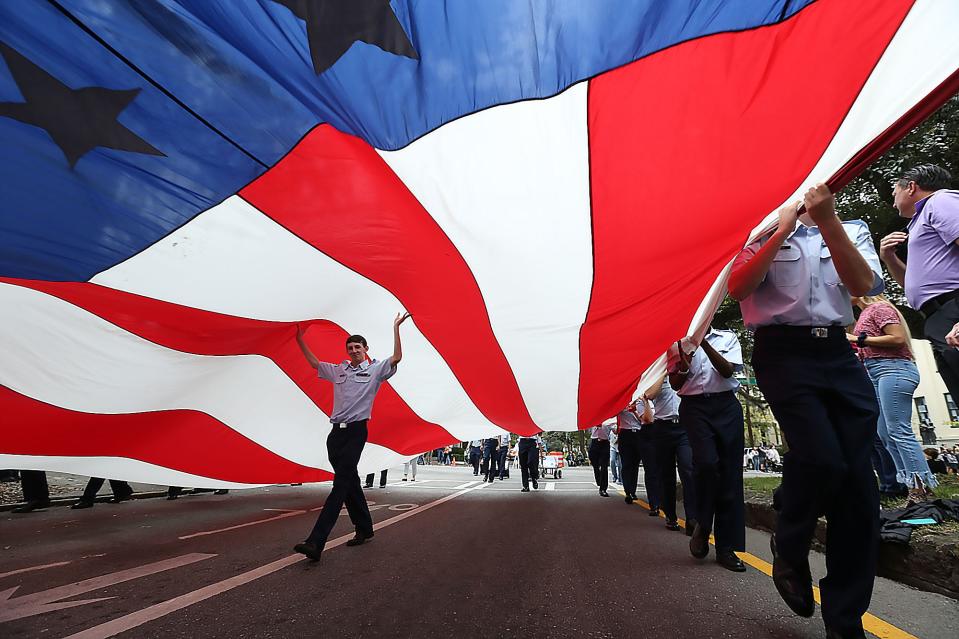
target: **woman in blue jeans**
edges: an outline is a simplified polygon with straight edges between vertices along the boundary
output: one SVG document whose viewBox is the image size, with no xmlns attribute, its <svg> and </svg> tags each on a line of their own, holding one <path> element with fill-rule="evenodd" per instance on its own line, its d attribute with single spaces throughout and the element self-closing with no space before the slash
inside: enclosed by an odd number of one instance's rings
<svg viewBox="0 0 959 639">
<path fill-rule="evenodd" d="M 853 302 L 863 310 L 852 333 L 847 338 L 858 347 L 860 356 L 875 387 L 880 406 L 880 414 L 877 426 L 879 436 L 895 464 L 897 480 L 909 487 L 909 502 L 925 501 L 938 482 L 927 466 L 919 441 L 913 433 L 911 422 L 913 395 L 919 383 L 919 374 L 911 349 L 911 336 L 902 314 L 882 295 L 854 298 Z"/>
</svg>

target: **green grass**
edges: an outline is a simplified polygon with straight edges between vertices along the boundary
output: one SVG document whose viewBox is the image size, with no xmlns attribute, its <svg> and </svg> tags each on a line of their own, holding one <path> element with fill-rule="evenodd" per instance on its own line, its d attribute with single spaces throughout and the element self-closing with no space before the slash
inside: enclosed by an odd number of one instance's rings
<svg viewBox="0 0 959 639">
<path fill-rule="evenodd" d="M 744 489 L 748 492 L 770 495 L 781 483 L 781 477 L 753 477 L 744 479 Z M 934 497 L 944 499 L 959 499 L 959 475 L 936 475 L 940 483 L 934 490 Z M 905 506 L 906 498 L 896 498 L 892 499 L 884 498 L 880 501 L 884 508 L 896 508 Z"/>
</svg>

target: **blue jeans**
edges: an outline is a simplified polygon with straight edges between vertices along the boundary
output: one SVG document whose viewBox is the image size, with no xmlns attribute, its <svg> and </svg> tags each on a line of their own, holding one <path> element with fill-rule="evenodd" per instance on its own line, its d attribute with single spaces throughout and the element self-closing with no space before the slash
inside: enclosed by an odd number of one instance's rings
<svg viewBox="0 0 959 639">
<path fill-rule="evenodd" d="M 911 422 L 913 394 L 919 383 L 919 372 L 914 362 L 906 359 L 872 358 L 865 360 L 866 369 L 875 388 L 880 407 L 880 413 L 877 425 L 877 433 L 891 456 L 896 467 L 898 481 L 910 487 L 915 486 L 917 479 L 930 488 L 939 484 L 929 469 L 919 442 L 913 432 Z"/>
<path fill-rule="evenodd" d="M 622 464 L 618 450 L 611 448 L 610 453 L 610 460 L 609 465 L 611 470 L 614 483 L 618 483 L 620 480 Z"/>
</svg>

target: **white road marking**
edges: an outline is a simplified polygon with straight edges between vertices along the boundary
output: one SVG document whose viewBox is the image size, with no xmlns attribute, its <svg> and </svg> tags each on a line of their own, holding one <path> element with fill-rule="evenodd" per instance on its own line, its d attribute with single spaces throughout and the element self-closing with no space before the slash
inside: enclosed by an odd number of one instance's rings
<svg viewBox="0 0 959 639">
<path fill-rule="evenodd" d="M 199 532 L 178 537 L 179 540 L 185 540 L 197 537 L 211 535 L 234 530 L 246 527 L 265 523 L 306 513 L 306 510 L 298 510 L 294 511 L 289 511 L 273 517 L 240 524 L 215 530 Z"/>
<path fill-rule="evenodd" d="M 113 598 L 111 597 L 55 603 L 61 600 L 141 577 L 147 576 L 214 557 L 216 554 L 191 553 L 188 554 L 108 574 L 12 599 L 10 598 L 19 587 L 14 587 L 0 593 L 0 623 Z"/>
<path fill-rule="evenodd" d="M 306 559 L 303 555 L 293 554 L 249 571 L 160 603 L 76 633 L 64 639 L 106 639 L 217 595 L 248 583 Z M 377 531 L 451 500 L 471 491 L 484 488 L 486 484 L 481 484 L 464 489 L 385 520 L 374 525 L 374 530 Z M 325 549 L 327 550 L 344 544 L 355 535 L 352 532 L 327 542 Z"/>
<path fill-rule="evenodd" d="M 477 483 L 476 481 L 470 481 L 457 486 L 456 486 L 451 489 L 455 490 L 459 490 L 465 488 L 466 488 Z"/>
<path fill-rule="evenodd" d="M 556 487 L 556 482 L 547 482 L 545 488 L 545 490 L 550 491 L 554 491 Z"/>
<path fill-rule="evenodd" d="M 19 569 L 3 573 L 0 573 L 0 578 L 2 578 L 14 575 L 38 570 L 66 565 L 72 563 L 71 561 L 61 561 L 63 562 L 58 562 L 35 566 Z"/>
<path fill-rule="evenodd" d="M 265 511 L 286 512 L 295 512 L 296 510 L 297 509 L 292 509 L 272 508 L 266 508 L 262 509 Z"/>
</svg>

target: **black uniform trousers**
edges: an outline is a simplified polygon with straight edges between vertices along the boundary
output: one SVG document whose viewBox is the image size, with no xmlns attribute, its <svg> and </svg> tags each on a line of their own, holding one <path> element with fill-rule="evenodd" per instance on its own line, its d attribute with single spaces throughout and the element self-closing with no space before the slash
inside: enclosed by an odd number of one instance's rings
<svg viewBox="0 0 959 639">
<path fill-rule="evenodd" d="M 495 463 L 496 451 L 498 443 L 498 438 L 490 438 L 485 440 L 484 439 L 481 472 L 485 481 L 491 478 L 491 470 Z"/>
<path fill-rule="evenodd" d="M 714 533 L 717 551 L 745 551 L 745 531 L 742 464 L 744 444 L 744 426 L 742 409 L 733 391 L 719 393 L 682 396 L 679 412 L 681 424 L 687 434 L 692 451 L 696 499 L 697 523 Z"/>
<path fill-rule="evenodd" d="M 471 446 L 469 450 L 469 462 L 472 466 L 474 471 L 474 476 L 479 474 L 480 468 L 480 463 L 482 455 L 482 451 L 481 447 L 475 446 Z"/>
<path fill-rule="evenodd" d="M 49 500 L 49 490 L 45 471 L 27 470 L 20 470 L 21 485 L 25 502 L 44 502 Z"/>
<path fill-rule="evenodd" d="M 828 337 L 813 337 L 810 328 L 776 326 L 757 329 L 752 361 L 757 381 L 786 438 L 789 450 L 784 457 L 782 483 L 773 501 L 778 513 L 776 531 L 777 551 L 785 561 L 804 567 L 818 518 L 825 514 L 829 531 L 826 552 L 827 575 L 820 583 L 824 624 L 841 632 L 861 628 L 861 617 L 869 607 L 876 569 L 879 539 L 879 505 L 877 483 L 870 463 L 879 412 L 875 391 L 863 366 L 854 355 L 842 327 L 830 327 Z"/>
<path fill-rule="evenodd" d="M 509 448 L 501 445 L 496 454 L 498 466 L 499 466 L 497 476 L 502 479 L 506 477 L 508 473 L 507 468 L 507 460 Z"/>
<path fill-rule="evenodd" d="M 938 307 L 936 311 L 927 315 L 924 327 L 924 333 L 931 344 L 938 371 L 953 398 L 959 398 L 959 351 L 945 343 L 945 337 L 952 328 L 959 320 L 959 299 L 953 299 Z M 928 307 L 924 304 L 923 309 Z"/>
<path fill-rule="evenodd" d="M 388 469 L 381 470 L 379 486 L 381 487 L 385 487 L 387 483 Z M 375 473 L 370 473 L 366 476 L 365 485 L 368 487 L 372 487 L 374 483 Z"/>
<path fill-rule="evenodd" d="M 334 471 L 334 477 L 332 489 L 320 513 L 313 529 L 306 541 L 315 544 L 322 550 L 337 520 L 342 508 L 345 504 L 351 521 L 358 533 L 373 534 L 373 525 L 371 515 L 360 482 L 357 465 L 367 439 L 367 420 L 348 423 L 345 428 L 335 423 L 327 439 L 328 455 Z"/>
<path fill-rule="evenodd" d="M 610 456 L 610 440 L 591 439 L 588 452 L 595 479 L 600 491 L 606 491 L 608 487 L 608 472 Z"/>
<path fill-rule="evenodd" d="M 652 430 L 648 425 L 639 430 L 620 429 L 618 442 L 622 465 L 622 473 L 623 489 L 627 495 L 635 495 L 638 483 L 639 467 L 641 461 L 644 467 L 646 494 L 651 508 L 656 509 L 660 508 L 661 498 L 660 482 L 652 436 Z"/>
<path fill-rule="evenodd" d="M 538 485 L 539 468 L 538 467 L 539 457 L 538 448 L 534 439 L 523 439 L 521 438 L 518 443 L 518 451 L 519 463 L 523 488 L 528 488 L 531 479 L 535 485 Z"/>
<path fill-rule="evenodd" d="M 91 477 L 88 482 L 82 495 L 79 501 L 94 503 L 97 494 L 105 482 L 105 478 Z M 131 486 L 125 481 L 109 479 L 111 491 L 117 500 L 129 498 L 134 492 Z"/>
<path fill-rule="evenodd" d="M 677 520 L 676 501 L 676 481 L 677 467 L 683 490 L 683 496 L 686 520 L 698 521 L 696 512 L 697 494 L 693 471 L 692 449 L 685 429 L 677 420 L 655 420 L 652 426 L 652 437 L 660 476 L 661 496 L 661 507 L 668 520 Z"/>
</svg>

